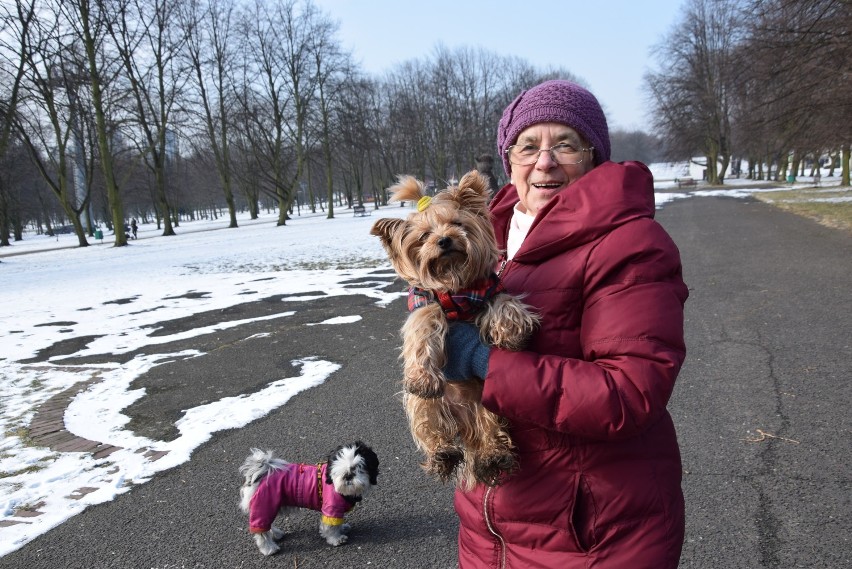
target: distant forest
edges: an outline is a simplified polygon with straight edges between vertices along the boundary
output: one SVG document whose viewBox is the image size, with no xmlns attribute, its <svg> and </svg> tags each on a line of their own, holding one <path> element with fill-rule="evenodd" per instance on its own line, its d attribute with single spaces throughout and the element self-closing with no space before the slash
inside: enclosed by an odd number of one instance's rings
<svg viewBox="0 0 852 569">
<path fill-rule="evenodd" d="M 570 69 L 542 70 L 526 61 L 473 48 L 447 49 L 439 46 L 426 56 L 402 63 L 378 77 L 365 73 L 341 46 L 335 21 L 309 0 L 17 0 L 0 6 L 0 247 L 22 238 L 25 227 L 38 232 L 73 231 L 83 247 L 99 226 L 114 232 L 117 247 L 128 243 L 125 226 L 130 218 L 158 223 L 165 236 L 174 235 L 182 220 L 224 216 L 237 228 L 237 212 L 275 211 L 282 227 L 296 211 L 322 211 L 332 218 L 336 209 L 386 203 L 386 189 L 399 173 L 410 173 L 441 187 L 472 168 L 489 169 L 505 182 L 495 148 L 495 132 L 502 110 L 520 90 L 555 76 L 582 82 Z M 766 180 L 823 160 L 837 166 L 849 185 L 849 153 L 852 124 L 852 9 L 844 0 L 685 0 L 676 22 L 656 47 L 644 81 L 654 132 L 611 131 L 613 160 L 637 159 L 647 163 L 701 157 L 708 165 L 708 182 L 721 185 L 731 160 L 748 160 L 750 177 Z"/>
</svg>

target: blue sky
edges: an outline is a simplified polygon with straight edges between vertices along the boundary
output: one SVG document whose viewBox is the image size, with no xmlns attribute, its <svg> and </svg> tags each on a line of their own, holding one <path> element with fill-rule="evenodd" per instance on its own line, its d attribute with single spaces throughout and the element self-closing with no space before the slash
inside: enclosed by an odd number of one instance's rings
<svg viewBox="0 0 852 569">
<path fill-rule="evenodd" d="M 404 61 L 429 56 L 439 43 L 449 48 L 465 46 L 480 47 L 500 55 L 516 55 L 541 68 L 564 67 L 584 80 L 603 105 L 612 128 L 650 130 L 642 86 L 642 76 L 654 64 L 649 51 L 679 20 L 683 0 L 513 0 L 422 0 L 415 2 L 400 0 L 314 0 L 315 4 L 340 23 L 339 37 L 345 48 L 349 49 L 367 72 L 379 74 Z"/>
</svg>

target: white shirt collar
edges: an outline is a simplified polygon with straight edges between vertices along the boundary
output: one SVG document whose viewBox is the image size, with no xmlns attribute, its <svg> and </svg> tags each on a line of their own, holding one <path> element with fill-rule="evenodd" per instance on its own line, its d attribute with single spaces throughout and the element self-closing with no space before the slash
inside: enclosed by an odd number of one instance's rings
<svg viewBox="0 0 852 569">
<path fill-rule="evenodd" d="M 535 217 L 521 210 L 521 205 L 519 201 L 515 206 L 513 215 L 511 219 L 509 231 L 507 238 L 507 258 L 512 259 L 519 249 L 530 229 Z"/>
</svg>

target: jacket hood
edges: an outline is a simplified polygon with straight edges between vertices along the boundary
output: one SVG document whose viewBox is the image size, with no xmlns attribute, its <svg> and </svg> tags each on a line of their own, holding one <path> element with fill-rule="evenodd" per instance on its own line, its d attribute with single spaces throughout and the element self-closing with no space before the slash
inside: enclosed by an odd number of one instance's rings
<svg viewBox="0 0 852 569">
<path fill-rule="evenodd" d="M 598 238 L 612 229 L 637 218 L 653 218 L 655 210 L 653 190 L 653 177 L 648 167 L 639 162 L 629 161 L 621 163 L 606 162 L 591 170 L 552 199 L 539 211 L 523 244 L 513 259 L 519 262 L 536 262 L 550 257 L 569 248 L 573 248 Z M 501 189 L 490 203 L 499 247 L 505 249 L 509 226 L 515 204 L 520 200 L 515 185 L 509 184 Z"/>
</svg>

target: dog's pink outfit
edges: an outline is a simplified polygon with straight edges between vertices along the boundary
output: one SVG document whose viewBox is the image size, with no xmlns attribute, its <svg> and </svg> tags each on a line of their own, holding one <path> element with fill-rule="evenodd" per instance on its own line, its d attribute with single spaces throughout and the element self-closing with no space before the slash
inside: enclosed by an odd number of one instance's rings
<svg viewBox="0 0 852 569">
<path fill-rule="evenodd" d="M 342 525 L 344 514 L 354 507 L 345 497 L 337 492 L 331 483 L 326 482 L 326 464 L 317 465 L 305 464 L 289 464 L 283 468 L 273 470 L 261 480 L 250 503 L 249 525 L 251 533 L 261 533 L 269 531 L 281 507 L 298 507 L 319 511 L 323 514 L 322 521 L 327 525 Z"/>
</svg>

